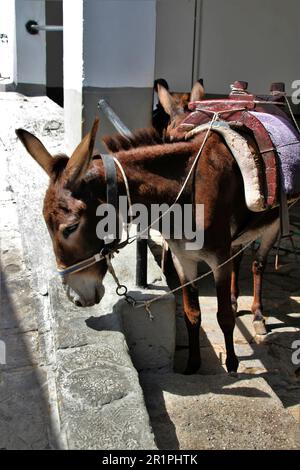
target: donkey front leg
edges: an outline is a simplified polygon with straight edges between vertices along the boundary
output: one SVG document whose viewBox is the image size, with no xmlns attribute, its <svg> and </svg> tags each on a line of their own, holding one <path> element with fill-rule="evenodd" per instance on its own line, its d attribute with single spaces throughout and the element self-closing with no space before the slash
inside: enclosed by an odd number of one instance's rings
<svg viewBox="0 0 300 470">
<path fill-rule="evenodd" d="M 189 345 L 189 354 L 187 366 L 184 374 L 195 374 L 200 367 L 201 363 L 200 352 L 199 333 L 201 322 L 201 313 L 199 303 L 197 287 L 190 283 L 188 286 L 182 288 L 183 304 L 184 316 L 188 333 Z M 173 262 L 180 281 L 180 284 L 183 285 L 187 282 L 197 278 L 197 262 L 189 260 L 187 260 L 180 250 L 179 251 L 174 243 L 171 250 Z"/>
<path fill-rule="evenodd" d="M 218 322 L 223 333 L 224 334 L 226 350 L 226 366 L 228 372 L 236 372 L 238 368 L 238 360 L 235 354 L 233 339 L 233 333 L 235 325 L 235 313 L 233 310 L 231 302 L 231 273 L 232 263 L 229 262 L 217 270 L 213 265 L 211 269 L 215 269 L 214 274 L 217 296 L 218 309 L 217 316 Z M 219 257 L 215 266 L 219 265 L 231 256 L 230 255 L 220 258 Z"/>
<path fill-rule="evenodd" d="M 182 288 L 183 299 L 184 315 L 188 333 L 189 343 L 189 354 L 187 366 L 185 372 L 186 376 L 197 372 L 201 365 L 200 347 L 199 340 L 199 333 L 201 322 L 201 313 L 199 304 L 198 293 L 198 289 L 190 285 Z"/>
</svg>

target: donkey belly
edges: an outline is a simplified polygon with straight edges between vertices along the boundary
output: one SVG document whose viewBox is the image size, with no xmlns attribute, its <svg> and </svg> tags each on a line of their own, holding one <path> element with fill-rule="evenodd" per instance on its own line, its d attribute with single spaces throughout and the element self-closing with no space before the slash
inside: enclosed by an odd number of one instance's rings
<svg viewBox="0 0 300 470">
<path fill-rule="evenodd" d="M 278 207 L 271 210 L 262 213 L 252 214 L 251 220 L 247 223 L 244 227 L 234 231 L 235 235 L 233 237 L 232 246 L 243 245 L 264 236 L 265 232 L 272 230 L 272 226 L 273 228 L 278 231 L 278 225 L 279 211 Z"/>
<path fill-rule="evenodd" d="M 192 249 L 192 244 L 187 240 L 167 240 L 172 252 L 177 271 L 179 270 L 183 279 L 191 281 L 197 277 L 197 272 L 198 264 L 203 261 L 212 269 L 216 267 L 220 261 L 220 255 L 223 259 L 222 252 L 218 246 L 210 246 L 209 239 L 207 240 L 204 231 L 204 241 L 202 249 Z M 267 245 L 268 239 L 273 240 L 274 236 L 278 231 L 279 227 L 279 212 L 277 207 L 265 213 L 254 214 L 249 222 L 237 228 L 236 223 L 232 228 L 232 233 L 238 234 L 231 242 L 232 247 L 240 245 L 244 245 L 261 237 Z M 230 252 L 230 245 L 226 248 L 223 244 L 224 251 Z M 220 237 L 223 235 L 220 232 Z"/>
</svg>

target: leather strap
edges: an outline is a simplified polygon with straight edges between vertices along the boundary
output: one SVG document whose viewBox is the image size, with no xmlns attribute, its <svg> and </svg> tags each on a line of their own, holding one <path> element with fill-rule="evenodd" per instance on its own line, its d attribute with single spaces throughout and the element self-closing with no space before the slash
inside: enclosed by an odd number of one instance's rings
<svg viewBox="0 0 300 470">
<path fill-rule="evenodd" d="M 288 207 L 287 196 L 281 183 L 280 196 L 280 234 L 281 238 L 285 237 L 290 236 L 290 231 L 289 212 Z"/>
<path fill-rule="evenodd" d="M 107 204 L 112 205 L 115 209 L 117 214 L 119 213 L 118 202 L 118 194 L 117 175 L 116 166 L 113 157 L 109 155 L 102 155 L 101 153 L 101 158 L 103 163 L 105 175 L 106 183 Z M 118 239 L 119 235 L 118 230 L 118 222 L 117 225 L 117 238 L 108 243 L 105 244 L 105 250 L 111 250 L 112 247 L 118 243 Z"/>
</svg>

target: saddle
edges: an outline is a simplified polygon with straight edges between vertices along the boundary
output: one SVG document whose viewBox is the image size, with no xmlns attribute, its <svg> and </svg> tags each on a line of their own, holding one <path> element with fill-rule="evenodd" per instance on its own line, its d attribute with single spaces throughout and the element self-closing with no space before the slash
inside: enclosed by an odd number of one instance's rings
<svg viewBox="0 0 300 470">
<path fill-rule="evenodd" d="M 230 86 L 232 90 L 228 98 L 208 100 L 188 103 L 191 112 L 180 126 L 184 131 L 191 132 L 195 128 L 204 130 L 214 115 L 218 112 L 218 122 L 226 124 L 242 139 L 245 134 L 251 136 L 255 141 L 258 151 L 258 156 L 248 152 L 246 161 L 244 142 L 239 141 L 244 150 L 244 163 L 243 157 L 237 158 L 237 143 L 234 148 L 229 145 L 239 165 L 244 179 L 246 197 L 252 202 L 248 204 L 249 210 L 261 211 L 273 208 L 279 205 L 287 209 L 287 200 L 291 200 L 300 196 L 300 136 L 293 123 L 284 110 L 286 104 L 284 83 L 272 83 L 270 95 L 254 95 L 247 92 L 247 83 L 239 81 Z M 227 132 L 225 127 L 221 130 L 221 126 L 214 126 L 214 130 L 219 131 L 227 142 L 232 142 L 232 136 Z M 251 167 L 251 175 L 255 173 L 255 177 L 251 182 L 247 165 Z M 289 156 L 292 152 L 292 162 L 289 162 Z M 253 164 L 258 171 L 253 172 Z M 253 192 L 258 191 L 253 200 Z M 251 184 L 258 187 L 254 190 L 251 186 Z M 255 161 L 249 162 L 249 158 Z"/>
<path fill-rule="evenodd" d="M 300 175 L 300 136 L 289 117 L 284 111 L 285 101 L 284 84 L 280 83 L 272 84 L 271 95 L 263 96 L 257 96 L 247 93 L 247 82 L 235 82 L 232 86 L 232 91 L 228 98 L 193 102 L 189 103 L 189 108 L 191 112 L 181 125 L 187 132 L 195 128 L 210 122 L 214 114 L 218 113 L 219 120 L 227 122 L 236 132 L 241 134 L 245 132 L 253 138 L 256 143 L 259 153 L 255 160 L 255 164 L 258 168 L 258 174 L 262 203 L 260 203 L 260 210 L 270 209 L 279 205 L 281 200 L 281 189 L 284 189 L 289 199 L 298 196 L 300 192 L 300 179 L 290 184 L 285 184 L 283 166 L 285 170 L 288 164 L 280 158 L 288 158 L 285 151 L 284 156 L 280 148 L 295 146 L 294 151 L 295 155 L 294 166 L 290 170 L 294 172 L 298 169 Z M 285 141 L 275 140 L 272 131 L 278 126 L 278 132 L 285 136 Z"/>
</svg>

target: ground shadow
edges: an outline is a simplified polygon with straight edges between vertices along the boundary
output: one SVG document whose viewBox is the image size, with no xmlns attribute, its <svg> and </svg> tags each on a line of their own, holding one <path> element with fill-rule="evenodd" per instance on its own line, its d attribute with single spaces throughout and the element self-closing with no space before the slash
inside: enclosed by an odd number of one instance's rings
<svg viewBox="0 0 300 470">
<path fill-rule="evenodd" d="M 37 304 L 38 300 L 32 293 L 28 278 L 24 275 L 7 278 L 5 274 L 1 269 L 1 305 L 0 328 L 0 339 L 5 347 L 5 356 L 2 355 L 0 363 L 1 384 L 0 389 L 0 449 L 42 449 L 57 448 L 55 433 L 51 432 L 52 424 L 49 414 L 49 398 L 46 394 L 45 382 L 47 381 L 47 373 L 45 368 L 38 366 L 41 359 L 39 348 L 39 336 L 37 323 L 32 312 L 40 308 Z M 49 429 L 51 437 L 49 443 Z"/>
</svg>

